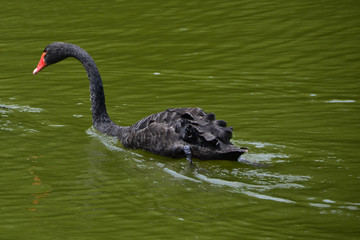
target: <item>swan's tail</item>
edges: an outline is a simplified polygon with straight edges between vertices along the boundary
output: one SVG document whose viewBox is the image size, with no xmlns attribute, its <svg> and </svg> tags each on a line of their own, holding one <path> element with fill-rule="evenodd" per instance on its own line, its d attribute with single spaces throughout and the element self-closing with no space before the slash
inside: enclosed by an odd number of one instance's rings
<svg viewBox="0 0 360 240">
<path fill-rule="evenodd" d="M 213 159 L 236 160 L 244 153 L 248 151 L 247 148 L 240 148 L 233 145 L 230 141 L 233 129 L 231 127 L 227 127 L 227 123 L 222 120 L 216 120 L 213 113 L 206 114 L 201 108 L 182 108 L 178 109 L 170 109 L 167 111 L 174 111 L 181 116 L 179 119 L 178 123 L 175 127 L 175 131 L 179 132 L 180 138 L 191 146 L 191 149 L 194 157 L 205 159 Z"/>
</svg>

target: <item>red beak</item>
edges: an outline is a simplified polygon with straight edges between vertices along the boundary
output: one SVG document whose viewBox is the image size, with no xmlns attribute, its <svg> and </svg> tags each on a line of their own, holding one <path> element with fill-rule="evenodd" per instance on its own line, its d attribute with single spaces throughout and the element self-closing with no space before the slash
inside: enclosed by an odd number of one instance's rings
<svg viewBox="0 0 360 240">
<path fill-rule="evenodd" d="M 40 71 L 48 65 L 46 64 L 44 58 L 47 52 L 44 52 L 42 55 L 40 60 L 37 66 L 34 70 L 33 73 L 34 75 L 38 73 Z"/>
</svg>

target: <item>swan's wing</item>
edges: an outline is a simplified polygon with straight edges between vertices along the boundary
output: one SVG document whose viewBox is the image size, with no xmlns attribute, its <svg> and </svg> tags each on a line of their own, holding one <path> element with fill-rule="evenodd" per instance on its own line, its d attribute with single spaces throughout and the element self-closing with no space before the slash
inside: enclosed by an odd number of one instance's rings
<svg viewBox="0 0 360 240">
<path fill-rule="evenodd" d="M 183 148 L 184 144 L 179 138 L 179 134 L 175 130 L 173 126 L 175 122 L 167 121 L 160 121 L 163 114 L 159 113 L 160 114 L 153 114 L 148 117 L 141 120 L 130 127 L 128 132 L 125 137 L 120 139 L 124 146 L 131 148 L 140 148 L 151 152 L 156 154 L 178 158 L 184 156 Z"/>
<path fill-rule="evenodd" d="M 232 136 L 232 127 L 226 127 L 226 122 L 222 120 L 216 120 L 214 113 L 207 114 L 200 108 L 175 108 L 151 115 L 141 120 L 130 127 L 128 136 L 126 140 L 122 141 L 125 146 L 133 148 L 140 148 L 162 155 L 174 157 L 184 157 L 183 148 L 184 145 L 190 145 L 194 157 L 205 159 L 219 158 L 234 159 L 240 156 L 245 151 L 231 144 L 230 140 Z"/>
</svg>

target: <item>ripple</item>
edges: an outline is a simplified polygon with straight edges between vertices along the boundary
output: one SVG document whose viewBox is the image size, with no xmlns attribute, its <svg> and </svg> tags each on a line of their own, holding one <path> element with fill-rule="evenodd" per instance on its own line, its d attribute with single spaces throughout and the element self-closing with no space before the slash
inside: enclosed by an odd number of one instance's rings
<svg viewBox="0 0 360 240">
<path fill-rule="evenodd" d="M 191 175 L 189 176 L 179 173 L 184 169 L 177 165 L 180 169 L 172 170 L 166 164 L 158 162 L 154 164 L 163 171 L 178 180 L 183 180 L 198 183 L 209 183 L 214 186 L 231 188 L 230 190 L 226 188 L 226 191 L 230 191 L 261 199 L 287 203 L 296 203 L 292 200 L 279 197 L 274 197 L 263 193 L 275 189 L 305 188 L 304 186 L 295 182 L 306 181 L 311 178 L 307 176 L 282 175 L 282 174 L 267 172 L 263 169 L 245 171 L 238 169 L 234 169 L 231 171 L 226 171 L 225 175 L 214 177 L 209 177 L 199 172 L 204 169 L 196 169 L 190 173 L 191 172 L 186 171 Z M 101 141 L 105 145 L 108 150 L 121 152 L 126 150 L 115 145 L 118 144 L 118 138 L 99 133 L 93 126 L 86 130 L 87 134 Z M 154 167 L 153 161 L 148 162 L 146 161 L 140 161 L 141 165 L 136 165 L 140 168 L 147 168 L 149 169 Z M 129 151 L 134 157 L 132 159 L 137 162 L 139 162 L 137 157 L 144 157 L 139 154 Z M 246 183 L 240 180 L 243 179 L 248 179 L 253 183 Z M 226 178 L 230 177 L 235 180 L 225 180 L 220 178 Z M 274 146 L 273 144 L 262 143 L 263 145 Z M 216 174 L 217 170 L 213 170 L 211 174 Z M 274 157 L 265 154 L 266 158 Z"/>
<path fill-rule="evenodd" d="M 118 141 L 117 137 L 114 137 L 99 133 L 92 125 L 90 128 L 86 130 L 86 133 L 92 137 L 93 137 L 101 141 L 109 150 L 116 151 L 123 151 L 125 150 L 121 148 L 116 146 L 116 145 Z"/>
<path fill-rule="evenodd" d="M 248 154 L 241 156 L 245 158 L 245 159 L 244 163 L 248 163 L 255 166 L 259 163 L 263 163 L 265 162 L 266 164 L 272 162 L 274 158 L 277 159 L 276 162 L 285 162 L 289 157 L 289 155 L 282 153 L 272 153 L 274 152 L 268 153 L 254 153 L 250 150 Z M 234 143 L 239 146 L 246 146 L 250 148 L 251 150 L 251 146 L 255 147 L 260 149 L 271 148 L 271 151 L 282 149 L 286 148 L 286 146 L 264 142 L 248 141 L 243 141 L 235 140 Z"/>
<path fill-rule="evenodd" d="M 122 152 L 126 151 L 125 150 L 124 148 L 117 146 L 117 145 L 119 141 L 117 137 L 111 136 L 99 132 L 93 127 L 95 126 L 91 126 L 90 128 L 86 130 L 86 133 L 92 137 L 97 139 L 101 141 L 105 146 L 105 147 L 111 151 Z M 133 156 L 142 158 L 143 156 L 140 154 L 133 152 L 129 151 L 127 152 Z M 135 158 L 132 160 L 142 162 L 142 160 L 136 159 Z"/>
<path fill-rule="evenodd" d="M 15 104 L 1 104 L 0 106 L 2 109 L 2 111 L 8 111 L 15 110 L 19 112 L 40 113 L 39 112 L 43 111 L 43 109 L 41 108 L 35 108 L 28 106 L 23 106 Z"/>
<path fill-rule="evenodd" d="M 44 110 L 40 108 L 35 108 L 28 106 L 23 106 L 15 104 L 6 104 L 0 103 L 0 111 L 1 115 L 0 122 L 0 130 L 8 131 L 12 132 L 13 131 L 18 131 L 22 132 L 22 135 L 27 135 L 27 133 L 37 133 L 40 131 L 30 128 L 25 127 L 29 124 L 27 122 L 28 116 L 28 114 L 24 116 L 21 114 L 17 114 L 20 113 L 38 113 Z"/>
<path fill-rule="evenodd" d="M 245 146 L 251 145 L 255 147 L 256 148 L 272 147 L 277 149 L 278 148 L 285 148 L 285 146 L 283 145 L 274 144 L 270 143 L 263 142 L 249 141 L 244 141 L 234 140 L 233 142 L 238 144 L 239 145 L 247 145 Z"/>
<path fill-rule="evenodd" d="M 274 197 L 267 195 L 256 193 L 248 191 L 244 191 L 243 193 L 249 196 L 250 196 L 261 199 L 270 200 L 278 202 L 291 203 L 295 203 L 294 201 L 282 198 Z"/>
<path fill-rule="evenodd" d="M 328 204 L 316 203 L 309 203 L 310 206 L 321 208 L 329 208 L 332 206 Z"/>
<path fill-rule="evenodd" d="M 248 184 L 246 183 L 234 181 L 230 181 L 219 179 L 213 178 L 209 178 L 201 174 L 196 174 L 196 177 L 206 182 L 216 185 L 232 187 L 241 193 L 249 196 L 261 199 L 270 200 L 280 202 L 291 203 L 295 203 L 294 201 L 287 199 L 283 198 L 275 197 L 268 195 L 258 193 L 248 190 L 251 189 L 255 190 L 257 189 L 261 189 L 282 188 L 288 188 L 293 186 L 290 184 L 280 184 L 271 186 L 259 185 Z"/>
<path fill-rule="evenodd" d="M 353 100 L 344 100 L 332 99 L 334 100 L 324 101 L 327 103 L 353 103 L 357 101 Z"/>
<path fill-rule="evenodd" d="M 253 162 L 271 162 L 274 158 L 278 158 L 283 159 L 289 158 L 289 156 L 285 154 L 266 153 L 249 153 L 251 154 L 247 154 L 246 157 L 247 160 Z M 284 160 L 278 160 L 275 162 L 284 162 Z"/>
<path fill-rule="evenodd" d="M 167 173 L 173 176 L 178 179 L 187 180 L 194 182 L 201 182 L 201 181 L 188 177 L 182 174 L 178 173 L 177 172 L 172 170 L 165 167 L 162 169 Z"/>
</svg>

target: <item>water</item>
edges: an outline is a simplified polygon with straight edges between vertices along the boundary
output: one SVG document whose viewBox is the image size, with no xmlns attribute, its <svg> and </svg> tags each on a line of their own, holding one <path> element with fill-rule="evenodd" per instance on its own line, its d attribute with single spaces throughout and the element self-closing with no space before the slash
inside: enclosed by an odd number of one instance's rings
<svg viewBox="0 0 360 240">
<path fill-rule="evenodd" d="M 0 227 L 1 239 L 289 239 L 358 239 L 360 235 L 360 174 L 357 151 L 359 146 L 359 90 L 360 62 L 359 43 L 360 31 L 359 4 L 355 1 L 255 1 L 220 2 L 216 1 L 155 1 L 147 2 L 113 1 L 105 3 L 94 1 L 31 2 L 17 0 L 3 3 L 0 13 L 1 53 L 0 122 L 1 216 Z M 54 41 L 70 42 L 85 48 L 96 61 L 103 78 L 109 114 L 118 124 L 129 125 L 150 114 L 172 107 L 198 106 L 224 120 L 234 127 L 234 145 L 250 147 L 245 159 L 260 166 L 228 161 L 195 161 L 199 170 L 190 169 L 185 159 L 175 160 L 136 150 L 125 149 L 114 138 L 102 135 L 92 128 L 87 77 L 80 63 L 72 58 L 48 68 L 35 77 L 31 75 L 45 46 Z"/>
</svg>

